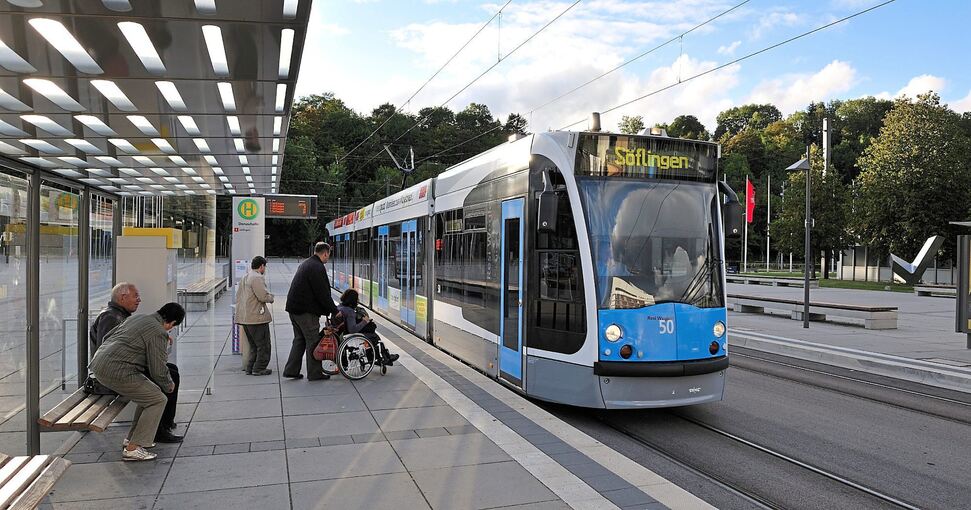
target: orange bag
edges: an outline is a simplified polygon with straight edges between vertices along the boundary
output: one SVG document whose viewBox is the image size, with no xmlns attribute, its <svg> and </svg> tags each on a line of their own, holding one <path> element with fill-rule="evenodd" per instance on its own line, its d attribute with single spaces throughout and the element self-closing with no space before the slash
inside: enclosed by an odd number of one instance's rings
<svg viewBox="0 0 971 510">
<path fill-rule="evenodd" d="M 313 354 L 314 360 L 321 361 L 327 360 L 336 361 L 337 342 L 336 335 L 330 330 L 325 330 L 325 333 L 314 350 Z"/>
</svg>

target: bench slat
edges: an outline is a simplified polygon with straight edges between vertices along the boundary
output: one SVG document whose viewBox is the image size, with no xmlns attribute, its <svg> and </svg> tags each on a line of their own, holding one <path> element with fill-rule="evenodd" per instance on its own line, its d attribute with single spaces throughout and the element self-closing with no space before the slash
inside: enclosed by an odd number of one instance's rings
<svg viewBox="0 0 971 510">
<path fill-rule="evenodd" d="M 129 401 L 129 399 L 119 396 L 114 398 L 114 399 L 86 428 L 89 430 L 96 432 L 103 432 L 114 419 L 125 407 Z"/>
<path fill-rule="evenodd" d="M 54 423 L 53 428 L 57 429 L 57 427 L 70 426 L 76 418 L 84 412 L 100 398 L 100 395 L 86 395 L 83 401 L 78 404 L 72 409 Z"/>
<path fill-rule="evenodd" d="M 64 400 L 38 419 L 39 424 L 46 427 L 50 427 L 67 413 L 71 410 L 87 396 L 81 387 Z"/>
<path fill-rule="evenodd" d="M 103 395 L 83 413 L 72 422 L 72 425 L 81 425 L 86 426 L 98 416 L 104 409 L 108 407 L 115 397 L 114 395 Z"/>
<path fill-rule="evenodd" d="M 2 468 L 10 458 L 10 456 L 2 453 L 0 453 L 0 468 Z"/>
<path fill-rule="evenodd" d="M 14 477 L 14 476 L 29 459 L 29 457 L 12 457 L 0 470 L 0 487 L 5 486 L 8 481 Z"/>
<path fill-rule="evenodd" d="M 897 311 L 898 307 L 886 306 L 873 306 L 810 301 L 810 307 L 817 307 L 852 310 L 872 312 Z M 794 305 L 802 305 L 804 301 L 790 299 L 770 297 L 729 294 L 728 299 L 739 299 L 770 302 Z"/>
<path fill-rule="evenodd" d="M 30 510 L 36 508 L 47 494 L 49 494 L 54 485 L 72 463 L 67 460 L 56 456 L 34 481 L 12 504 L 9 510 Z"/>
<path fill-rule="evenodd" d="M 51 459 L 49 455 L 40 455 L 33 457 L 25 457 L 27 460 L 26 464 L 12 477 L 0 487 L 0 509 L 7 509 L 12 502 L 36 479 Z"/>
</svg>

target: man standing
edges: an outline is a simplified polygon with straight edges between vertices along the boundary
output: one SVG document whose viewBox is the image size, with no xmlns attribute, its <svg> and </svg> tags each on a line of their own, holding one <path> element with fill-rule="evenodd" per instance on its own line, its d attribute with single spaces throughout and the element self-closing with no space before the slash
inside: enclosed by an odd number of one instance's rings
<svg viewBox="0 0 971 510">
<path fill-rule="evenodd" d="M 127 319 L 137 310 L 141 301 L 139 292 L 135 285 L 122 281 L 113 287 L 110 301 L 95 320 L 89 331 L 90 351 L 92 358 L 110 332 Z M 175 418 L 177 408 L 180 379 L 178 367 L 171 363 L 165 363 L 171 379 L 174 384 L 174 390 L 166 394 L 167 400 L 155 438 L 155 442 L 172 443 L 181 442 L 182 437 L 172 433 L 176 427 Z"/>
<path fill-rule="evenodd" d="M 236 323 L 242 325 L 250 348 L 249 358 L 246 365 L 245 372 L 249 375 L 263 376 L 272 374 L 272 370 L 267 368 L 270 359 L 271 351 L 269 324 L 272 320 L 268 305 L 274 301 L 274 296 L 267 291 L 264 278 L 267 261 L 263 256 L 257 256 L 252 259 L 251 266 L 252 271 L 246 274 L 239 282 L 236 297 Z"/>
<path fill-rule="evenodd" d="M 186 315 L 184 309 L 178 303 L 167 303 L 154 314 L 131 317 L 117 327 L 108 335 L 90 363 L 90 368 L 100 383 L 134 402 L 137 406 L 128 436 L 125 440 L 122 459 L 126 461 L 144 461 L 156 459 L 157 455 L 146 450 L 154 445 L 153 438 L 158 439 L 157 431 L 167 400 L 164 393 L 172 393 L 175 387 L 166 364 L 169 340 L 168 331 L 180 324 Z"/>
<path fill-rule="evenodd" d="M 299 265 L 291 283 L 287 297 L 286 310 L 289 314 L 294 331 L 294 340 L 283 373 L 284 377 L 298 379 L 303 377 L 300 372 L 301 360 L 306 354 L 307 380 L 329 380 L 329 376 L 323 373 L 321 363 L 313 358 L 313 352 L 319 340 L 320 315 L 330 315 L 336 312 L 336 306 L 332 298 L 329 280 L 326 270 L 326 263 L 329 259 L 330 245 L 319 241 L 314 248 L 314 255 L 305 260 Z"/>
</svg>

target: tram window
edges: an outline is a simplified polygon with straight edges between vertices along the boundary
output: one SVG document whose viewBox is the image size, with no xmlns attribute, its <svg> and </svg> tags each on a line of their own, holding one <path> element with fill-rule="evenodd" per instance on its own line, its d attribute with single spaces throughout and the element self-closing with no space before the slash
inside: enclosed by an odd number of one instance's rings
<svg viewBox="0 0 971 510">
<path fill-rule="evenodd" d="M 474 219 L 472 224 L 479 227 L 473 231 L 463 230 L 467 223 L 463 222 L 463 210 L 442 212 L 436 216 L 436 234 L 435 249 L 436 279 L 434 292 L 437 300 L 462 307 L 463 318 L 494 333 L 498 333 L 498 308 L 499 294 L 497 272 L 494 267 L 498 267 L 498 260 L 490 256 L 490 245 L 495 244 L 486 228 L 489 215 L 480 215 L 481 221 Z M 492 232 L 498 232 L 498 228 L 492 228 Z"/>
</svg>

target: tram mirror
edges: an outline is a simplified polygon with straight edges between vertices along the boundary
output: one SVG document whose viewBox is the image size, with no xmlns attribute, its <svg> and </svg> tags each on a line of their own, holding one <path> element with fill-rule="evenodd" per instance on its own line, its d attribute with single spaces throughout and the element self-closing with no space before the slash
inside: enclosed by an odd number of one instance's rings
<svg viewBox="0 0 971 510">
<path fill-rule="evenodd" d="M 555 233 L 558 213 L 558 197 L 554 191 L 548 190 L 539 193 L 537 220 L 537 230 L 542 233 Z"/>
<path fill-rule="evenodd" d="M 744 225 L 743 208 L 741 203 L 737 201 L 730 201 L 722 207 L 724 231 L 726 238 L 737 238 L 741 236 Z"/>
</svg>

